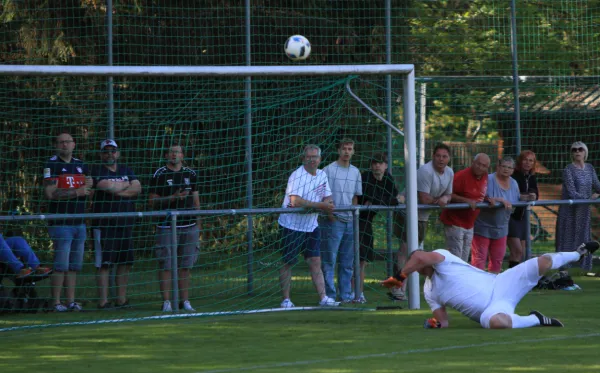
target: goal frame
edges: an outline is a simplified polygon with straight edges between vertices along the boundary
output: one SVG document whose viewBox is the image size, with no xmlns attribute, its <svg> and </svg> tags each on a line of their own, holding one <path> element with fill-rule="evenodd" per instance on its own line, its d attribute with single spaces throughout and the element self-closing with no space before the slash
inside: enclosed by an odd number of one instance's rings
<svg viewBox="0 0 600 373">
<path fill-rule="evenodd" d="M 0 76 L 95 76 L 116 77 L 120 76 L 145 77 L 243 77 L 247 78 L 258 77 L 289 76 L 333 76 L 356 75 L 376 75 L 403 76 L 403 95 L 404 149 L 406 188 L 406 214 L 407 244 L 410 253 L 419 248 L 417 232 L 418 217 L 417 180 L 416 182 L 417 169 L 416 126 L 415 111 L 415 77 L 414 64 L 373 64 L 371 65 L 333 65 L 271 66 L 112 66 L 94 65 L 80 66 L 58 65 L 0 65 Z M 409 309 L 420 309 L 420 295 L 418 274 L 414 273 L 409 276 Z M 402 133 L 391 122 L 390 118 L 382 123 L 397 132 Z M 352 211 L 357 219 L 360 208 L 356 208 Z M 359 243 L 355 241 L 355 250 Z M 173 214 L 174 222 L 177 214 Z"/>
</svg>

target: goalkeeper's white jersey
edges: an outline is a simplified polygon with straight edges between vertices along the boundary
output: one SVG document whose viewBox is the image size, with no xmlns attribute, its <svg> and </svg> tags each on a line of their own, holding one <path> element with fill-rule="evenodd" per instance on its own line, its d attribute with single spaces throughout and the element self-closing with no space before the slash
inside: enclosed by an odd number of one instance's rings
<svg viewBox="0 0 600 373">
<path fill-rule="evenodd" d="M 448 251 L 441 249 L 434 251 L 445 257 L 444 261 L 433 266 L 434 272 L 432 278 L 427 278 L 424 285 L 424 296 L 432 311 L 447 306 L 456 310 L 475 321 L 479 322 L 480 317 L 490 302 L 496 278 L 496 275 L 481 270 L 470 265 Z"/>
</svg>

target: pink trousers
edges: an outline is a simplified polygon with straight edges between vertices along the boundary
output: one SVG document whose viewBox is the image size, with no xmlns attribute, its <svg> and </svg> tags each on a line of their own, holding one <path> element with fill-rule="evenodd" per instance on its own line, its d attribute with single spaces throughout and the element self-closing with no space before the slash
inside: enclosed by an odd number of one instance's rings
<svg viewBox="0 0 600 373">
<path fill-rule="evenodd" d="M 489 261 L 488 272 L 499 273 L 502 268 L 502 263 L 506 250 L 506 244 L 507 238 L 506 236 L 498 239 L 491 239 L 475 234 L 473 238 L 471 248 L 472 252 L 471 259 L 471 265 L 483 270 L 484 270 L 489 257 Z"/>
</svg>

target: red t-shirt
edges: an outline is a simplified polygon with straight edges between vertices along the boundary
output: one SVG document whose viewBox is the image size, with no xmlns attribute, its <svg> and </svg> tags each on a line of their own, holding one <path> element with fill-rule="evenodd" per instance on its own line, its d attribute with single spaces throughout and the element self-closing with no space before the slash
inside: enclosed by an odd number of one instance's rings
<svg viewBox="0 0 600 373">
<path fill-rule="evenodd" d="M 488 177 L 484 174 L 479 180 L 475 177 L 470 167 L 455 173 L 453 181 L 453 193 L 458 195 L 478 202 L 482 202 L 486 194 Z M 476 219 L 480 212 L 479 209 L 474 210 L 470 209 L 444 209 L 440 216 L 440 220 L 446 225 L 452 225 L 468 229 L 473 228 Z"/>
</svg>

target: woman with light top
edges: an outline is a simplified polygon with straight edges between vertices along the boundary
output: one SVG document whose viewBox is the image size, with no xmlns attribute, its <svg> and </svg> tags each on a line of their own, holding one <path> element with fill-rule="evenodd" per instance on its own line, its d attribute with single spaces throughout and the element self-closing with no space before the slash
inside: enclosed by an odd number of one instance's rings
<svg viewBox="0 0 600 373">
<path fill-rule="evenodd" d="M 539 194 L 536 176 L 536 170 L 537 162 L 535 153 L 530 150 L 523 150 L 518 157 L 512 178 L 516 180 L 519 187 L 521 201 L 534 201 L 539 198 Z M 523 256 L 524 249 L 526 248 L 526 240 L 529 233 L 527 227 L 527 222 L 525 218 L 525 207 L 517 207 L 514 211 L 509 221 L 509 229 L 507 241 L 510 250 L 509 259 L 509 269 L 519 264 Z"/>
<path fill-rule="evenodd" d="M 499 160 L 496 171 L 488 176 L 488 183 L 486 195 L 486 199 L 492 206 L 498 202 L 502 204 L 505 208 L 490 208 L 482 209 L 474 225 L 474 234 L 472 244 L 472 250 L 471 265 L 484 270 L 489 257 L 488 272 L 499 273 L 502 268 L 502 261 L 506 252 L 506 245 L 509 219 L 512 213 L 512 204 L 519 201 L 519 187 L 517 183 L 511 176 L 514 170 L 515 163 L 513 158 L 505 157 Z"/>
<path fill-rule="evenodd" d="M 563 170 L 562 199 L 597 199 L 600 195 L 600 182 L 594 167 L 590 164 L 585 162 L 588 157 L 588 147 L 582 142 L 578 141 L 571 144 L 571 156 L 572 162 Z M 591 239 L 591 210 L 590 205 L 583 204 L 570 206 L 564 205 L 560 206 L 559 211 L 556 228 L 556 236 L 555 243 L 557 252 L 566 251 L 573 251 L 573 248 Z M 592 259 L 591 255 L 587 255 L 581 263 L 581 269 L 590 270 L 592 266 Z"/>
</svg>

